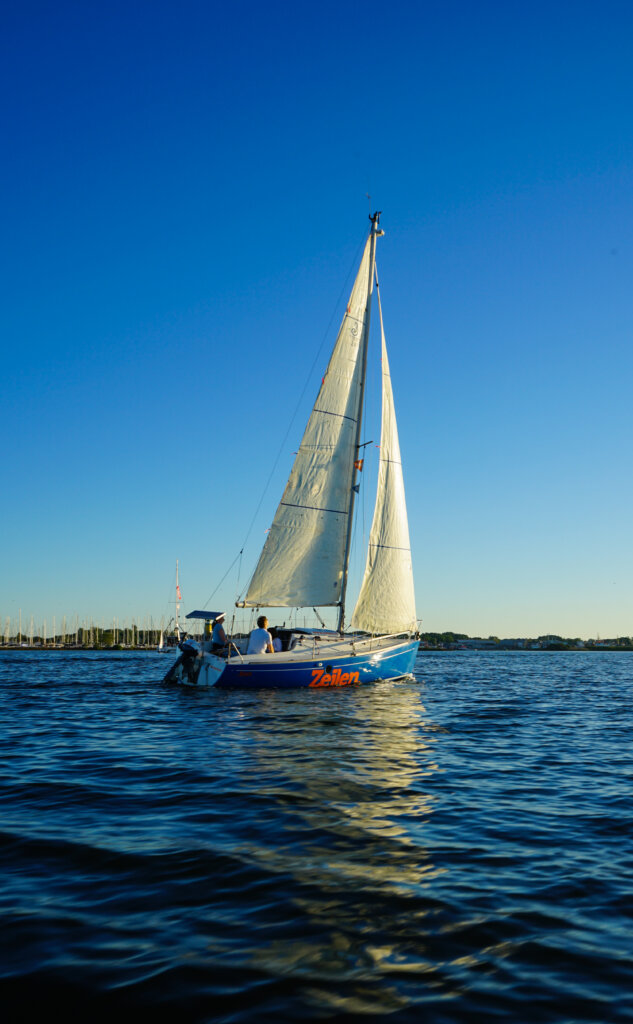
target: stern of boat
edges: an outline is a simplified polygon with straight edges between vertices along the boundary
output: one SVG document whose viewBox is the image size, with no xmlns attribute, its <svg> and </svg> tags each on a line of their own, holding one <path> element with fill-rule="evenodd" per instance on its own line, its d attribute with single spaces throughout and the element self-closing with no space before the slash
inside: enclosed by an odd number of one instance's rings
<svg viewBox="0 0 633 1024">
<path fill-rule="evenodd" d="M 216 685 L 226 668 L 227 661 L 199 647 L 197 650 L 190 649 L 182 652 L 180 656 L 165 675 L 163 682 L 190 686 L 207 687 Z"/>
</svg>

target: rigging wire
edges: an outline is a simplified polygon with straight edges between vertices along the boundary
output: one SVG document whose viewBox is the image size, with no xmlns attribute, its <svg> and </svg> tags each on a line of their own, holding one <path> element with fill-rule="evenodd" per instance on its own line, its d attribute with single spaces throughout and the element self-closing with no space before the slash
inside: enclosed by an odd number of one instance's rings
<svg viewBox="0 0 633 1024">
<path fill-rule="evenodd" d="M 240 569 L 241 567 L 241 559 L 243 552 L 243 547 L 238 553 L 220 581 L 219 582 L 203 606 L 204 610 L 211 601 L 215 594 L 226 578 L 229 574 L 236 562 L 240 559 Z M 238 582 L 239 580 L 239 569 L 238 571 Z"/>
</svg>

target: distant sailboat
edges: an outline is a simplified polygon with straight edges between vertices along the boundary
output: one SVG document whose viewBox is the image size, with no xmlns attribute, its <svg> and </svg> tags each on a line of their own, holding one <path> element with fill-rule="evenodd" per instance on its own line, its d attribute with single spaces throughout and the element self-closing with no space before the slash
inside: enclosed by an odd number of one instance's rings
<svg viewBox="0 0 633 1024">
<path fill-rule="evenodd" d="M 159 642 L 156 650 L 161 653 L 172 651 L 180 642 L 182 638 L 182 628 L 180 624 L 180 612 L 182 597 L 179 581 L 179 561 L 176 560 L 175 606 L 175 615 L 169 621 L 165 630 L 161 629 Z"/>
<path fill-rule="evenodd" d="M 181 630 L 179 618 L 180 612 L 180 605 L 182 598 L 179 582 L 179 561 L 176 559 L 176 584 L 175 591 L 176 595 L 175 608 L 175 620 L 174 629 L 177 640 L 179 643 L 181 639 Z"/>
<path fill-rule="evenodd" d="M 282 650 L 273 654 L 246 655 L 232 645 L 224 652 L 212 651 L 213 644 L 190 645 L 166 676 L 166 681 L 232 687 L 295 687 L 349 685 L 410 675 L 418 649 L 412 565 L 399 443 L 375 263 L 376 240 L 382 233 L 377 212 L 371 219 L 371 227 L 352 292 L 329 363 L 278 509 L 241 607 L 290 608 L 336 606 L 339 610 L 337 631 L 293 629 L 282 634 Z M 375 284 L 378 298 L 382 340 L 382 419 L 378 489 L 364 576 L 351 621 L 352 635 L 344 631 L 354 501 L 359 489 L 358 476 L 362 468 L 361 423 L 365 385 L 371 306 Z M 207 619 L 220 613 L 192 612 L 189 617 Z"/>
</svg>

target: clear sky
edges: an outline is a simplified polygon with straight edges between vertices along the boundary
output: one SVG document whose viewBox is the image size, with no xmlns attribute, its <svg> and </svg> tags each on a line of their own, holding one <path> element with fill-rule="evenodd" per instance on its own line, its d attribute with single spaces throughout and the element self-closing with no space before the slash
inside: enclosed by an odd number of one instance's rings
<svg viewBox="0 0 633 1024">
<path fill-rule="evenodd" d="M 423 629 L 512 636 L 551 633 L 585 637 L 633 634 L 632 474 L 633 90 L 633 8 L 628 2 L 390 2 L 252 3 L 176 2 L 25 2 L 4 9 L 0 62 L 2 93 L 1 392 L 0 617 L 24 617 L 158 620 L 171 612 L 176 558 L 186 611 L 205 604 L 247 539 L 239 587 L 257 560 L 332 344 L 367 224 L 368 201 L 383 211 L 379 269 L 407 490 L 418 609 Z M 230 608 L 237 590 L 237 564 L 210 604 Z M 369 458 L 361 505 L 369 527 L 374 486 Z M 352 571 L 361 566 L 362 523 Z"/>
</svg>

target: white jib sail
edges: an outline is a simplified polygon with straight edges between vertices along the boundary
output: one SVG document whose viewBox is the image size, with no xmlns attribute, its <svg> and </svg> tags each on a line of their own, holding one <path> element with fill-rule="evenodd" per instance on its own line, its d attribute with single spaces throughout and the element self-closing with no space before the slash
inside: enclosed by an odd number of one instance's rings
<svg viewBox="0 0 633 1024">
<path fill-rule="evenodd" d="M 348 517 L 356 451 L 356 430 L 360 409 L 362 362 L 362 346 L 370 285 L 370 244 L 368 240 L 332 355 L 285 489 L 243 604 L 252 607 L 298 607 L 335 605 L 340 601 Z"/>
<path fill-rule="evenodd" d="M 416 614 L 411 555 L 400 450 L 378 286 L 377 288 L 382 340 L 382 421 L 379 471 L 376 504 L 370 535 L 366 566 L 359 596 L 351 621 L 352 628 L 376 634 L 390 634 L 416 630 Z"/>
</svg>

